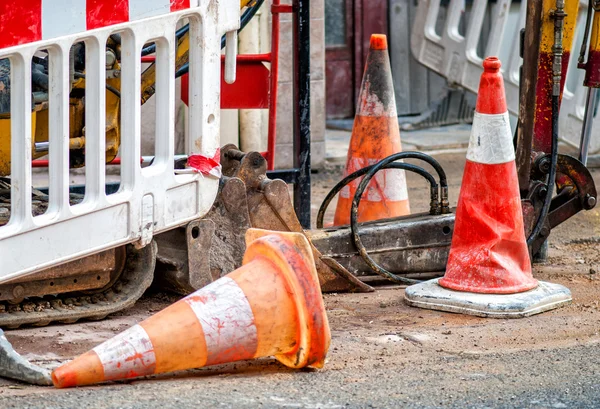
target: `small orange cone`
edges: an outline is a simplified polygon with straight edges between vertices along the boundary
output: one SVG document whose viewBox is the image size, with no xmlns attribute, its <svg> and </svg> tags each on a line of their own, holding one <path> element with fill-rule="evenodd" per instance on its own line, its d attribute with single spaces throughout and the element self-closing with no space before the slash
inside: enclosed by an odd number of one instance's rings
<svg viewBox="0 0 600 409">
<path fill-rule="evenodd" d="M 355 116 L 344 177 L 362 168 L 374 164 L 392 154 L 402 151 L 396 107 L 386 36 L 382 34 L 372 34 L 370 41 L 370 49 L 368 54 Z M 386 169 L 378 172 L 365 190 L 359 206 L 358 217 L 359 222 L 406 215 L 410 213 L 405 174 L 404 170 Z M 349 224 L 351 204 L 355 193 L 362 178 L 357 178 L 340 192 L 333 225 Z"/>
<path fill-rule="evenodd" d="M 250 228 L 246 235 L 248 246 L 242 267 L 201 289 L 53 371 L 52 378 L 54 385 L 59 388 L 93 384 L 105 381 L 130 378 L 260 357 L 274 356 L 285 365 L 293 368 L 312 367 L 319 368 L 323 367 L 330 340 L 330 331 L 311 250 L 308 241 L 302 234 L 274 232 Z"/>
<path fill-rule="evenodd" d="M 481 77 L 464 174 L 456 212 L 454 231 L 445 274 L 443 278 L 412 286 L 406 289 L 405 298 L 409 304 L 427 308 L 486 316 L 506 317 L 532 315 L 570 302 L 571 296 L 569 290 L 559 285 L 539 282 L 533 278 L 529 254 L 524 232 L 523 218 L 515 162 L 515 157 L 500 62 L 497 57 L 488 57 L 483 63 L 484 71 Z"/>
</svg>

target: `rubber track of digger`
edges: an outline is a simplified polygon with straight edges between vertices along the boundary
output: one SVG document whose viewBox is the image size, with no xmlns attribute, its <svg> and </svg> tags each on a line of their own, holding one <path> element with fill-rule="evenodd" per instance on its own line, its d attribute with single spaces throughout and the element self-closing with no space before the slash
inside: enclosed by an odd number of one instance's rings
<svg viewBox="0 0 600 409">
<path fill-rule="evenodd" d="M 27 299 L 18 304 L 0 303 L 6 306 L 5 312 L 0 313 L 0 328 L 9 329 L 17 328 L 23 325 L 44 326 L 54 322 L 67 323 L 73 323 L 81 319 L 101 320 L 109 314 L 132 306 L 143 294 L 150 285 L 153 279 L 157 248 L 155 241 L 140 250 L 136 250 L 132 245 L 127 246 L 127 255 L 123 271 L 111 287 L 95 294 L 75 296 L 73 292 L 40 298 Z"/>
</svg>

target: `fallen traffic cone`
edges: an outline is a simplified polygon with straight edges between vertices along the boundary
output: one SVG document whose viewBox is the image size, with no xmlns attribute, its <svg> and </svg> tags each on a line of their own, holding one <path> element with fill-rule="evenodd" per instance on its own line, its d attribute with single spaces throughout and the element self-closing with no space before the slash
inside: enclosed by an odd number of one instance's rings
<svg viewBox="0 0 600 409">
<path fill-rule="evenodd" d="M 392 154 L 401 152 L 401 142 L 386 36 L 381 34 L 372 34 L 370 42 L 370 49 L 368 54 L 354 121 L 344 177 L 367 166 L 372 165 Z M 404 170 L 386 169 L 378 172 L 368 186 L 362 197 L 358 212 L 358 221 L 361 222 L 405 215 L 410 213 L 405 174 Z M 343 188 L 340 193 L 334 218 L 334 225 L 350 224 L 350 212 L 352 200 L 362 178 L 358 178 Z"/>
<path fill-rule="evenodd" d="M 294 368 L 311 367 L 319 368 L 323 367 L 330 340 L 330 331 L 311 250 L 308 241 L 302 234 L 274 232 L 250 228 L 245 236 L 248 244 L 242 267 L 201 289 L 53 371 L 52 378 L 54 385 L 60 388 L 92 384 L 105 381 L 130 378 L 260 357 L 273 356 L 286 366 Z"/>
<path fill-rule="evenodd" d="M 483 316 L 502 317 L 522 317 L 553 309 L 572 300 L 568 289 L 559 285 L 539 282 L 533 278 L 529 254 L 525 237 L 522 211 L 516 171 L 515 158 L 500 62 L 497 57 L 489 57 L 483 62 L 484 72 L 481 77 L 464 174 L 456 212 L 454 231 L 444 278 L 415 285 L 406 289 L 405 298 L 410 305 L 426 308 Z"/>
</svg>

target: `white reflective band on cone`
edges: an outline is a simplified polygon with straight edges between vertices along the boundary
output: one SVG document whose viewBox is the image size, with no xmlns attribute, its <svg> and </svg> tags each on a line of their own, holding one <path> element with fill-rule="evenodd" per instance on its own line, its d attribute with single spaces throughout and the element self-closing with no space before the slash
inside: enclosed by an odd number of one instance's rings
<svg viewBox="0 0 600 409">
<path fill-rule="evenodd" d="M 401 201 L 408 200 L 408 196 L 405 171 L 401 169 L 382 169 L 375 174 L 364 193 L 362 200 L 374 202 L 378 202 L 384 199 L 391 201 Z M 351 158 L 348 167 L 348 173 L 352 173 L 367 166 L 374 165 L 380 161 L 376 159 Z M 345 198 L 351 198 L 350 191 L 350 185 L 357 189 L 363 177 L 360 177 L 351 182 L 340 191 L 340 197 Z"/>
<path fill-rule="evenodd" d="M 475 111 L 467 154 L 467 159 L 473 162 L 484 164 L 499 164 L 514 161 L 515 156 L 508 112 L 501 114 L 482 114 Z"/>
<path fill-rule="evenodd" d="M 208 355 L 206 365 L 211 365 L 231 361 L 226 357 L 231 354 L 236 356 L 240 355 L 240 350 L 245 350 L 250 357 L 255 353 L 258 343 L 257 331 L 254 321 L 254 316 L 250 305 L 244 293 L 234 280 L 228 277 L 223 277 L 184 299 L 190 306 L 196 315 L 203 329 Z"/>
<path fill-rule="evenodd" d="M 141 376 L 153 374 L 156 366 L 156 361 L 153 344 L 145 330 L 140 325 L 136 325 L 94 348 L 93 350 L 98 356 L 104 369 L 104 376 L 106 380 L 121 379 L 133 376 Z"/>
</svg>

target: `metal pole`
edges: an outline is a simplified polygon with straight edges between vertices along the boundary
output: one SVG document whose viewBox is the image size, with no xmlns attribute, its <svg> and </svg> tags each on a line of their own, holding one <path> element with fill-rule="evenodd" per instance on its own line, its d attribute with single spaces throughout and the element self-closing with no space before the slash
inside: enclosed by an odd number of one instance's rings
<svg viewBox="0 0 600 409">
<path fill-rule="evenodd" d="M 597 88 L 588 88 L 587 95 L 585 111 L 581 136 L 579 159 L 581 163 L 585 166 L 587 166 L 589 143 L 591 138 L 592 124 L 596 98 L 597 92 Z"/>
<path fill-rule="evenodd" d="M 294 103 L 294 122 L 293 126 L 294 140 L 294 168 L 299 169 L 294 186 L 294 207 L 300 223 L 304 228 L 309 229 L 311 216 L 310 143 L 311 136 L 310 131 L 310 23 L 309 0 L 293 0 L 294 11 L 293 18 L 293 43 L 294 79 L 293 97 Z"/>
</svg>

